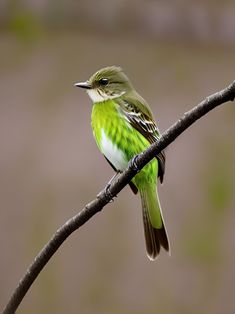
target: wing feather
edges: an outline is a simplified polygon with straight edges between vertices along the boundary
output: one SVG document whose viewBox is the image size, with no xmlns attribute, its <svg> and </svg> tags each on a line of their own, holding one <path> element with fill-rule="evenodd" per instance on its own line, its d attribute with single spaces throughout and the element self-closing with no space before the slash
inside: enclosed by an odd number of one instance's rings
<svg viewBox="0 0 235 314">
<path fill-rule="evenodd" d="M 155 122 L 154 122 L 152 114 L 148 106 L 144 100 L 138 94 L 138 98 L 126 97 L 118 98 L 118 102 L 123 113 L 126 119 L 131 125 L 133 127 L 145 137 L 149 142 L 151 144 L 157 141 L 160 136 L 160 132 Z M 165 170 L 165 154 L 163 151 L 155 157 L 159 160 L 159 167 L 158 176 L 162 184 L 164 176 Z M 141 101 L 138 100 L 140 97 Z"/>
</svg>

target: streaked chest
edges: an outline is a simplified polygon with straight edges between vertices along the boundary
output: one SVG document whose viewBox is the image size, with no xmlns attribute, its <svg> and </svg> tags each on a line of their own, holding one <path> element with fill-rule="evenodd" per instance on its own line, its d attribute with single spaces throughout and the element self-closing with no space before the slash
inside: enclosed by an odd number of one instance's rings
<svg viewBox="0 0 235 314">
<path fill-rule="evenodd" d="M 104 102 L 93 105 L 92 116 L 92 120 L 91 122 L 94 136 L 96 140 L 98 146 L 101 151 L 104 155 L 111 163 L 117 170 L 123 170 L 127 167 L 128 161 L 124 148 L 125 144 L 123 141 L 123 135 L 128 127 L 126 120 L 122 117 L 119 111 L 117 106 L 113 100 L 109 100 Z"/>
</svg>

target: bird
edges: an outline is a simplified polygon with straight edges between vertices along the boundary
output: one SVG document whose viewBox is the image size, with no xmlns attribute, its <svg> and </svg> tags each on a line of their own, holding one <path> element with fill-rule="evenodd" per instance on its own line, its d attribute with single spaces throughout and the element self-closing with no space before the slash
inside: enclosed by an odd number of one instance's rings
<svg viewBox="0 0 235 314">
<path fill-rule="evenodd" d="M 128 167 L 128 163 L 138 154 L 146 150 L 149 146 L 160 138 L 160 132 L 155 122 L 150 108 L 146 101 L 138 94 L 128 77 L 123 71 L 121 67 L 115 66 L 109 66 L 96 71 L 86 82 L 79 82 L 73 85 L 86 90 L 93 103 L 91 117 L 91 124 L 95 140 L 99 149 L 113 169 L 118 173 L 122 172 Z M 155 260 L 159 254 L 162 247 L 170 254 L 170 247 L 157 190 L 157 180 L 163 182 L 165 170 L 165 153 L 162 151 L 138 173 L 131 181 L 129 185 L 134 194 L 140 193 L 141 200 L 144 231 L 147 255 L 150 260 Z"/>
</svg>

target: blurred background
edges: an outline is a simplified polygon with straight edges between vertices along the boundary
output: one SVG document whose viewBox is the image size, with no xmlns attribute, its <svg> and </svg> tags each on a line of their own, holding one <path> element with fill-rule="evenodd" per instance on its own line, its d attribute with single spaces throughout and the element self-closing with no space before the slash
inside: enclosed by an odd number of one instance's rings
<svg viewBox="0 0 235 314">
<path fill-rule="evenodd" d="M 73 87 L 74 82 L 85 80 L 99 68 L 109 65 L 120 65 L 131 79 L 135 87 L 151 106 L 160 129 L 165 130 L 183 114 L 207 96 L 223 88 L 234 80 L 235 68 L 235 2 L 227 0 L 182 1 L 92 0 L 50 0 L 0 0 L 0 187 L 1 212 L 0 227 L 0 307 L 4 305 L 27 267 L 58 227 L 94 198 L 114 173 L 98 150 L 93 139 L 90 125 L 91 103 L 86 93 Z M 234 291 L 235 287 L 235 252 L 234 236 L 235 214 L 235 148 L 234 144 L 235 124 L 235 103 L 228 103 L 213 111 L 190 128 L 167 149 L 167 161 L 164 185 L 158 188 L 172 249 L 172 257 L 162 252 L 157 262 L 150 262 L 146 256 L 139 200 L 128 187 L 109 205 L 69 238 L 51 260 L 33 285 L 20 307 L 18 313 L 113 313 L 235 313 Z"/>
</svg>

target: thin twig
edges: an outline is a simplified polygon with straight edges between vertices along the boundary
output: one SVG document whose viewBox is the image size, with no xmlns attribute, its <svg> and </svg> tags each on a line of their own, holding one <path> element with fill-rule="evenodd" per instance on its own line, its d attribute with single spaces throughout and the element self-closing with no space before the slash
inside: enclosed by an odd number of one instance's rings
<svg viewBox="0 0 235 314">
<path fill-rule="evenodd" d="M 19 282 L 4 310 L 3 309 L 3 314 L 13 314 L 17 309 L 29 289 L 39 274 L 51 258 L 61 245 L 69 236 L 73 232 L 88 221 L 90 218 L 98 212 L 117 195 L 144 166 L 171 143 L 183 132 L 195 122 L 214 108 L 226 102 L 234 100 L 235 96 L 235 81 L 224 89 L 208 97 L 191 110 L 185 113 L 179 120 L 163 133 L 159 141 L 153 144 L 145 151 L 137 156 L 130 162 L 129 166 L 121 175 L 114 179 L 109 187 L 106 186 L 93 201 L 88 204 L 76 215 L 67 221 L 63 226 L 59 228 L 49 241 L 39 253 L 31 264 L 22 278 Z"/>
</svg>

